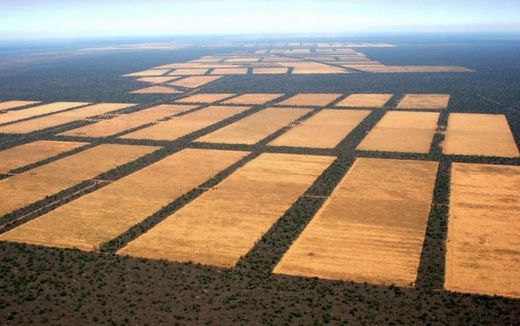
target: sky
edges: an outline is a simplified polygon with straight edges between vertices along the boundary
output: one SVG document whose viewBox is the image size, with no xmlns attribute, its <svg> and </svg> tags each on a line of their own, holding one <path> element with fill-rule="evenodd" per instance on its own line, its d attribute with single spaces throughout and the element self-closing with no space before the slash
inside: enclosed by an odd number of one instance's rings
<svg viewBox="0 0 520 326">
<path fill-rule="evenodd" d="M 241 0 L 141 0 L 0 0 L 0 39 L 92 38 L 138 36 L 204 35 L 287 34 L 332 33 L 345 34 L 395 32 L 520 32 L 520 0 L 491 1 L 477 0 L 438 0 L 434 1 L 414 0 L 323 0 L 319 1 L 295 0 L 276 1 Z"/>
</svg>

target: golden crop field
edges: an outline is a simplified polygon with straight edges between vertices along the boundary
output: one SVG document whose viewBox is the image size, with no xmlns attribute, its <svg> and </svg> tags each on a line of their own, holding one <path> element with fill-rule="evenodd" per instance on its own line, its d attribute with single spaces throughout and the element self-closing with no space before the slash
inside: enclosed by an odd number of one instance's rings
<svg viewBox="0 0 520 326">
<path fill-rule="evenodd" d="M 248 154 L 247 152 L 191 149 L 185 149 L 117 181 L 99 190 L 73 201 L 4 234 L 0 235 L 0 239 L 10 241 L 57 247 L 77 248 L 88 251 L 95 250 L 103 243 L 116 237 L 186 192 L 196 187 L 219 172 Z"/>
<path fill-rule="evenodd" d="M 241 95 L 224 101 L 223 104 L 236 104 L 257 105 L 262 105 L 274 100 L 284 95 L 279 93 L 248 93 Z"/>
<path fill-rule="evenodd" d="M 432 197 L 438 163 L 426 161 L 414 161 L 358 158 L 323 206 L 299 237 L 292 245 L 275 268 L 274 273 L 343 280 L 349 280 L 374 284 L 396 284 L 402 286 L 412 286 L 416 279 Z"/>
<path fill-rule="evenodd" d="M 470 155 L 510 157 L 518 157 L 520 154 L 504 114 L 483 114 L 461 113 L 451 113 L 448 118 L 448 123 L 443 150 L 445 154 Z"/>
<path fill-rule="evenodd" d="M 191 95 L 180 99 L 176 101 L 178 102 L 193 103 L 213 103 L 233 96 L 237 94 L 227 93 L 202 93 L 200 94 Z"/>
<path fill-rule="evenodd" d="M 9 111 L 5 113 L 0 115 L 0 124 L 8 123 L 23 119 L 35 117 L 41 115 L 53 113 L 69 109 L 80 106 L 90 104 L 86 102 L 54 102 L 56 103 L 45 104 L 37 106 L 19 110 Z"/>
<path fill-rule="evenodd" d="M 393 94 L 352 94 L 347 97 L 336 104 L 336 106 L 341 107 L 360 107 L 365 108 L 363 107 L 378 108 L 383 107 L 393 96 Z"/>
<path fill-rule="evenodd" d="M 325 106 L 329 104 L 341 96 L 341 94 L 317 93 L 302 93 L 293 96 L 277 104 L 280 105 L 303 106 Z"/>
<path fill-rule="evenodd" d="M 250 109 L 249 107 L 210 106 L 206 108 L 192 112 L 182 116 L 174 117 L 169 120 L 160 122 L 154 125 L 128 134 L 121 137 L 127 139 L 141 139 L 164 140 L 175 140 L 181 137 L 214 124 L 225 119 Z"/>
<path fill-rule="evenodd" d="M 0 180 L 0 197 L 4 199 L 0 203 L 0 217 L 13 211 L 45 198 L 45 196 L 51 195 L 94 177 L 102 173 L 139 158 L 158 149 L 158 147 L 103 144 L 70 156 L 10 177 L 5 179 Z"/>
<path fill-rule="evenodd" d="M 241 168 L 219 184 L 173 214 L 119 251 L 120 254 L 156 259 L 162 259 L 185 262 L 191 262 L 224 267 L 234 267 L 241 256 L 245 255 L 261 237 L 305 191 L 314 181 L 332 162 L 336 158 L 325 156 L 297 155 L 264 153 Z"/>
<path fill-rule="evenodd" d="M 301 117 L 310 111 L 309 109 L 295 108 L 288 109 L 276 108 L 267 108 L 258 112 L 200 138 L 196 141 L 203 142 L 216 143 L 239 144 L 247 144 L 252 145 L 256 143 Z"/>
<path fill-rule="evenodd" d="M 358 147 L 359 150 L 372 151 L 409 152 L 414 153 L 429 153 L 433 137 L 437 129 L 437 124 L 439 117 L 439 113 L 429 112 L 387 112 L 361 143 Z"/>
<path fill-rule="evenodd" d="M 22 167 L 48 158 L 74 149 L 86 145 L 87 143 L 74 142 L 52 141 L 39 140 L 7 149 L 0 152 L 0 174 L 9 172 L 14 169 Z"/>
<path fill-rule="evenodd" d="M 449 218 L 447 244 L 445 288 L 451 291 L 480 294 L 495 295 L 520 298 L 520 271 L 518 267 L 520 239 L 520 227 L 518 222 L 520 207 L 520 166 L 454 163 L 452 169 Z"/>
<path fill-rule="evenodd" d="M 99 103 L 76 109 L 69 111 L 56 113 L 51 115 L 15 123 L 0 127 L 0 133 L 27 133 L 45 129 L 61 125 L 75 121 L 99 115 L 129 107 L 135 104 L 121 103 Z"/>
<path fill-rule="evenodd" d="M 317 148 L 334 148 L 365 118 L 366 118 L 371 111 L 365 110 L 346 111 L 340 110 L 328 110 L 326 109 L 319 112 L 310 118 L 300 123 L 285 133 L 269 143 L 269 145 L 280 146 L 304 147 Z"/>
<path fill-rule="evenodd" d="M 95 123 L 91 124 L 62 133 L 59 135 L 94 137 L 106 137 L 162 119 L 176 114 L 194 109 L 197 106 L 193 105 L 161 104 L 156 106 L 135 112 L 126 114 L 122 114 L 110 119 L 101 120 Z"/>
<path fill-rule="evenodd" d="M 398 104 L 397 108 L 402 109 L 447 109 L 450 98 L 450 94 L 406 94 L 403 98 Z"/>
<path fill-rule="evenodd" d="M 40 103 L 39 101 L 26 101 L 14 100 L 10 100 L 12 101 L 8 101 L 0 102 L 0 111 L 5 110 L 13 109 L 14 108 L 18 108 L 24 106 Z"/>
</svg>

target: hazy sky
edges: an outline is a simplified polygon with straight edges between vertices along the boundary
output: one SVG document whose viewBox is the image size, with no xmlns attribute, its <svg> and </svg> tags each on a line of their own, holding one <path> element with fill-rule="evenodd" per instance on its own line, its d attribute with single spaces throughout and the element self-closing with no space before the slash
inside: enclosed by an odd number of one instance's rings
<svg viewBox="0 0 520 326">
<path fill-rule="evenodd" d="M 179 0 L 81 0 L 0 0 L 0 39 L 74 37 L 98 37 L 156 35 L 230 34 L 317 33 L 341 33 L 415 31 L 520 31 L 520 0 L 491 1 L 477 0 L 440 0 L 432 1 L 410 0 L 399 1 L 383 0 L 324 0 L 320 1 L 290 0 L 281 1 Z"/>
</svg>

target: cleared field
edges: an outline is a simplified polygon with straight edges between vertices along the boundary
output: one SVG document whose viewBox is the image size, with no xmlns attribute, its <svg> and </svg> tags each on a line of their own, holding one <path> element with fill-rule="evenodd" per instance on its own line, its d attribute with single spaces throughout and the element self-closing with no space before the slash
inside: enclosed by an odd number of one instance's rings
<svg viewBox="0 0 520 326">
<path fill-rule="evenodd" d="M 300 93 L 289 98 L 277 104 L 282 105 L 292 105 L 299 106 L 297 105 L 310 106 L 325 106 L 340 97 L 343 94 L 319 93 Z"/>
<path fill-rule="evenodd" d="M 393 94 L 352 94 L 335 105 L 341 107 L 373 107 L 377 108 L 382 107 L 392 98 Z"/>
<path fill-rule="evenodd" d="M 190 262 L 226 267 L 233 267 L 241 257 L 247 253 L 262 236 L 304 192 L 333 161 L 335 157 L 264 153 L 238 170 L 213 189 L 209 190 L 196 199 L 120 250 L 120 254 L 156 259 L 164 259 L 174 261 Z"/>
<path fill-rule="evenodd" d="M 204 68 L 180 68 L 182 69 L 177 69 L 167 75 L 204 75 L 210 69 Z"/>
<path fill-rule="evenodd" d="M 177 100 L 177 102 L 194 103 L 212 103 L 231 97 L 236 95 L 237 94 L 223 93 L 200 93 L 202 94 L 197 94 L 182 98 Z"/>
<path fill-rule="evenodd" d="M 87 143 L 54 141 L 47 141 L 42 140 L 17 146 L 6 150 L 0 151 L 0 174 L 9 172 L 11 170 L 25 166 L 57 155 L 85 145 Z"/>
<path fill-rule="evenodd" d="M 213 75 L 236 75 L 236 74 L 240 75 L 247 74 L 247 68 L 216 68 L 210 73 Z"/>
<path fill-rule="evenodd" d="M 443 150 L 444 154 L 472 155 L 510 157 L 516 157 L 520 156 L 518 149 L 512 134 L 505 115 L 501 114 L 481 114 L 451 113 L 448 119 L 448 123 Z"/>
<path fill-rule="evenodd" d="M 285 74 L 288 72 L 288 68 L 253 68 L 253 74 Z"/>
<path fill-rule="evenodd" d="M 129 107 L 135 104 L 121 103 L 100 103 L 73 110 L 42 117 L 20 122 L 7 125 L 0 128 L 0 133 L 26 133 L 58 126 L 64 124 L 90 117 L 99 115 Z"/>
<path fill-rule="evenodd" d="M 0 124 L 12 122 L 19 120 L 57 112 L 88 104 L 90 104 L 86 102 L 57 102 L 53 103 L 47 104 L 20 110 L 13 111 L 9 111 L 3 114 L 0 114 Z"/>
<path fill-rule="evenodd" d="M 453 163 L 452 170 L 446 262 L 445 288 L 451 291 L 503 296 L 520 298 L 520 272 L 519 268 L 520 252 L 520 226 L 519 222 L 520 202 L 520 166 Z"/>
<path fill-rule="evenodd" d="M 304 109 L 300 108 L 296 109 L 267 108 L 213 132 L 198 139 L 199 142 L 236 144 L 247 144 L 251 145 L 255 144 L 266 137 L 296 120 L 310 111 L 310 109 Z"/>
<path fill-rule="evenodd" d="M 135 80 L 139 81 L 154 84 L 166 83 L 167 82 L 173 81 L 179 78 L 180 77 L 142 77 Z"/>
<path fill-rule="evenodd" d="M 190 88 L 196 88 L 217 80 L 221 78 L 221 76 L 191 76 L 193 77 L 188 77 L 177 80 L 168 84 L 174 86 L 178 86 Z"/>
<path fill-rule="evenodd" d="M 226 104 L 240 104 L 261 105 L 271 101 L 284 95 L 279 93 L 247 93 L 249 94 L 244 94 L 234 98 L 227 100 L 222 103 Z"/>
<path fill-rule="evenodd" d="M 149 69 L 147 70 L 141 71 L 125 75 L 123 76 L 133 77 L 137 77 L 156 76 L 161 76 L 165 74 L 170 70 L 168 69 Z"/>
<path fill-rule="evenodd" d="M 358 110 L 354 111 L 332 110 L 322 110 L 310 118 L 302 122 L 271 142 L 269 145 L 280 146 L 306 147 L 315 148 L 334 148 L 372 111 L 367 111 Z"/>
<path fill-rule="evenodd" d="M 138 171 L 107 186 L 58 208 L 42 216 L 4 234 L 0 235 L 1 240 L 27 243 L 57 247 L 77 248 L 88 251 L 94 250 L 102 244 L 116 237 L 169 203 L 190 190 L 196 187 L 248 154 L 247 152 L 226 151 L 191 149 L 185 149 Z"/>
<path fill-rule="evenodd" d="M 3 110 L 7 110 L 24 106 L 34 104 L 41 103 L 38 101 L 25 101 L 11 100 L 13 101 L 8 101 L 0 102 L 0 111 Z"/>
<path fill-rule="evenodd" d="M 436 130 L 439 114 L 434 112 L 387 112 L 361 143 L 357 150 L 374 151 L 408 152 L 415 153 L 428 153 L 430 149 L 432 140 Z"/>
<path fill-rule="evenodd" d="M 450 94 L 406 94 L 403 98 L 398 105 L 397 108 L 402 109 L 447 109 L 450 98 Z"/>
<path fill-rule="evenodd" d="M 100 137 L 106 137 L 149 123 L 168 117 L 181 112 L 187 111 L 196 107 L 195 105 L 186 105 L 162 104 L 147 109 L 127 114 L 122 114 L 114 118 L 100 121 L 89 125 L 71 130 L 60 134 L 60 135 L 71 136 Z"/>
<path fill-rule="evenodd" d="M 159 148 L 148 146 L 136 146 L 104 144 L 84 151 L 74 155 L 67 157 L 13 176 L 0 181 L 0 195 L 3 199 L 0 203 L 0 217 L 10 212 L 28 205 L 60 191 L 66 189 L 116 167 L 129 162 L 154 151 Z"/>
<path fill-rule="evenodd" d="M 155 125 L 130 133 L 121 137 L 127 139 L 140 139 L 163 140 L 168 140 L 172 141 L 196 131 L 212 125 L 218 122 L 240 113 L 251 108 L 248 107 L 237 107 L 215 106 L 210 106 L 210 107 L 203 109 L 177 117 L 174 117 L 167 121 L 160 122 Z"/>
<path fill-rule="evenodd" d="M 359 158 L 300 236 L 289 249 L 275 268 L 274 273 L 379 284 L 396 284 L 402 286 L 412 286 L 416 279 L 430 208 L 438 162 Z"/>
<path fill-rule="evenodd" d="M 130 92 L 132 94 L 175 94 L 182 93 L 182 92 L 176 89 L 170 87 L 162 86 L 151 86 L 149 87 L 143 88 L 135 90 Z"/>
</svg>

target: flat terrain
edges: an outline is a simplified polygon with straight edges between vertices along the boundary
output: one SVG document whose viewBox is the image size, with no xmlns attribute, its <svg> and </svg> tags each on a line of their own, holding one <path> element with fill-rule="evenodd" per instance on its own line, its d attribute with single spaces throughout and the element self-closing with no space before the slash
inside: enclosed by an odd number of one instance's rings
<svg viewBox="0 0 520 326">
<path fill-rule="evenodd" d="M 82 181 L 87 180 L 116 167 L 134 160 L 157 149 L 156 147 L 144 146 L 114 145 L 104 144 L 81 152 L 54 162 L 49 163 L 26 172 L 4 179 L 0 180 L 0 195 L 3 199 L 0 203 L 0 216 L 1 216 L 39 200 L 43 199 L 47 196 L 69 188 Z"/>
<path fill-rule="evenodd" d="M 285 94 L 269 93 L 250 93 L 248 94 L 244 94 L 225 101 L 224 100 L 223 104 L 239 104 L 260 105 L 265 104 L 278 98 Z"/>
<path fill-rule="evenodd" d="M 453 163 L 452 171 L 452 182 L 450 200 L 450 215 L 448 228 L 445 288 L 452 291 L 491 295 L 499 295 L 520 298 L 520 272 L 518 268 L 520 254 L 517 249 L 520 245 L 520 227 L 518 222 L 520 207 L 520 166 Z"/>
<path fill-rule="evenodd" d="M 166 121 L 160 122 L 154 125 L 131 133 L 123 136 L 120 138 L 133 139 L 171 140 L 174 140 L 203 128 L 210 126 L 220 121 L 247 110 L 250 108 L 244 107 L 238 107 L 212 106 L 184 115 L 176 117 Z"/>
<path fill-rule="evenodd" d="M 341 94 L 326 94 L 311 93 L 307 94 L 298 94 L 291 97 L 279 103 L 279 105 L 302 106 L 325 106 L 329 104 L 333 101 L 341 96 Z"/>
<path fill-rule="evenodd" d="M 301 117 L 310 111 L 309 109 L 295 108 L 288 109 L 278 108 L 267 108 L 263 110 L 216 131 L 198 139 L 201 142 L 217 143 L 236 144 L 249 144 L 251 145 L 256 143 Z"/>
<path fill-rule="evenodd" d="M 395 284 L 401 286 L 412 286 L 416 279 L 432 197 L 437 167 L 437 162 L 375 159 L 359 158 L 317 214 L 283 257 L 274 270 L 275 273 L 380 284 Z"/>
<path fill-rule="evenodd" d="M 119 253 L 140 257 L 186 262 L 192 262 L 225 267 L 234 267 L 241 256 L 245 255 L 263 235 L 333 161 L 333 157 L 265 153 L 251 161 L 215 187 L 169 217 L 152 229 L 123 248 Z"/>
<path fill-rule="evenodd" d="M 237 94 L 223 93 L 225 94 L 219 93 L 216 93 L 212 94 L 197 94 L 186 97 L 181 98 L 178 102 L 193 103 L 212 103 L 223 100 L 230 97 L 231 97 Z"/>
<path fill-rule="evenodd" d="M 447 109 L 450 98 L 450 94 L 406 94 L 396 107 L 402 109 Z"/>
<path fill-rule="evenodd" d="M 247 154 L 246 152 L 187 149 L 168 157 L 120 180 L 116 181 L 105 187 L 37 218 L 0 236 L 1 240 L 20 242 L 48 246 L 70 248 L 77 248 L 89 251 L 96 250 L 102 244 L 116 237 L 178 197 L 212 177 Z"/>
<path fill-rule="evenodd" d="M 41 115 L 53 113 L 65 110 L 84 105 L 89 104 L 85 102 L 57 102 L 28 108 L 19 110 L 12 110 L 0 115 L 0 124 L 10 123 L 15 121 L 35 117 Z"/>
<path fill-rule="evenodd" d="M 331 110 L 326 109 L 319 112 L 310 118 L 302 122 L 268 144 L 270 145 L 279 146 L 306 147 L 315 148 L 333 148 L 337 146 L 362 120 L 367 117 L 370 111 L 364 110 L 349 111 Z"/>
<path fill-rule="evenodd" d="M 509 157 L 516 157 L 520 156 L 519 151 L 509 127 L 506 117 L 502 114 L 476 114 L 454 113 L 449 116 L 445 142 L 443 150 L 445 154 L 470 155 L 488 156 Z"/>
<path fill-rule="evenodd" d="M 383 151 L 400 152 L 423 153 L 428 153 L 430 149 L 434 134 L 437 128 L 437 122 L 439 117 L 439 113 L 413 112 L 387 112 L 385 115 L 366 137 L 358 147 L 358 149 L 368 151 Z"/>
<path fill-rule="evenodd" d="M 393 96 L 393 94 L 351 94 L 344 99 L 337 103 L 336 106 L 341 107 L 360 107 L 379 108 L 384 106 Z"/>
<path fill-rule="evenodd" d="M 88 143 L 55 141 L 47 141 L 41 140 L 10 148 L 6 150 L 0 151 L 0 174 L 6 173 L 14 169 L 23 167 L 30 164 L 46 159 L 85 145 Z"/>
<path fill-rule="evenodd" d="M 39 103 L 39 101 L 19 101 L 15 100 L 13 101 L 8 101 L 0 102 L 0 110 L 7 110 L 15 108 L 17 108 L 25 106 Z"/>
</svg>

